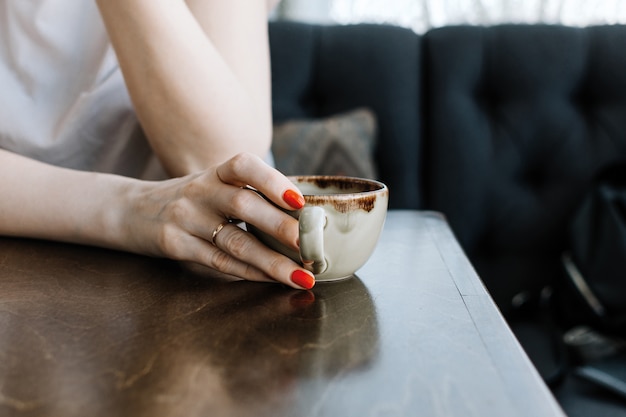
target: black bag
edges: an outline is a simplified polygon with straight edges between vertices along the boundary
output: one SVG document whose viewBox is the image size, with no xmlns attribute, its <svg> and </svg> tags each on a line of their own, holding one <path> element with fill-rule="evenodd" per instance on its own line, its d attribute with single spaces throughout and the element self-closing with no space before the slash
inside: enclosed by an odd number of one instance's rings
<svg viewBox="0 0 626 417">
<path fill-rule="evenodd" d="M 582 324 L 616 336 L 626 336 L 626 161 L 611 166 L 600 172 L 575 214 L 569 227 L 568 248 L 563 257 L 564 274 L 565 280 L 561 302 L 566 311 L 565 318 L 575 324 Z"/>
<path fill-rule="evenodd" d="M 594 181 L 570 220 L 563 256 L 563 277 L 545 288 L 538 300 L 532 300 L 523 304 L 511 326 L 543 378 L 552 387 L 559 385 L 569 374 L 596 384 L 626 398 L 626 160 L 602 170 Z"/>
</svg>

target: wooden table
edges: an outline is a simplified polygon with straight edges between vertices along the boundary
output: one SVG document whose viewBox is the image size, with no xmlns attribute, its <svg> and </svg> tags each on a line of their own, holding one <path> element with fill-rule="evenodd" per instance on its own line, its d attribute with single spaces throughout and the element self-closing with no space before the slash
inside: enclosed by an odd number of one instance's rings
<svg viewBox="0 0 626 417">
<path fill-rule="evenodd" d="M 456 242 L 444 219 L 436 213 L 407 211 L 390 212 L 377 250 L 355 278 L 336 283 L 320 283 L 310 292 L 292 290 L 280 285 L 233 281 L 213 276 L 208 270 L 179 263 L 94 248 L 30 240 L 0 238 L 0 416 L 299 416 L 524 416 L 563 416 L 563 413 L 521 349 Z"/>
</svg>

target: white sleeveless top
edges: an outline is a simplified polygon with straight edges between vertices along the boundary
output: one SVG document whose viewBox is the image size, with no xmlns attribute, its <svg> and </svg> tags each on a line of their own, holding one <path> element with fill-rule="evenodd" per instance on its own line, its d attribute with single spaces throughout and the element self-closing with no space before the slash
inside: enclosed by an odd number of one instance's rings
<svg viewBox="0 0 626 417">
<path fill-rule="evenodd" d="M 165 176 L 142 133 L 132 107 L 122 75 L 95 2 L 90 0 L 0 0 L 0 148 L 56 165 L 83 170 L 115 173 L 134 177 L 156 179 Z"/>
</svg>

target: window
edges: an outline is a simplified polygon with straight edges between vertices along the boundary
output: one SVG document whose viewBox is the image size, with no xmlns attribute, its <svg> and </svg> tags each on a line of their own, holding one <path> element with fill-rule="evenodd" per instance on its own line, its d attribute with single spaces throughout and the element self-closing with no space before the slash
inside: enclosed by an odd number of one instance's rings
<svg viewBox="0 0 626 417">
<path fill-rule="evenodd" d="M 558 23 L 574 26 L 585 26 L 595 24 L 603 24 L 626 23 L 626 1 L 622 0 L 437 0 L 283 0 L 281 10 L 283 18 L 319 22 L 351 23 L 364 22 L 390 23 L 412 28 L 418 32 L 422 32 L 431 28 L 452 24 L 482 24 L 486 25 L 500 23 Z"/>
</svg>

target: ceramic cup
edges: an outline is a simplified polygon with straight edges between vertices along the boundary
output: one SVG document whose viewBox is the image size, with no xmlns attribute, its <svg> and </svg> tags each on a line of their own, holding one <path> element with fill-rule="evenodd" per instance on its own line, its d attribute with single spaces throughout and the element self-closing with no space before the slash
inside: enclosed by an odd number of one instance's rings
<svg viewBox="0 0 626 417">
<path fill-rule="evenodd" d="M 248 230 L 264 243 L 275 250 L 284 254 L 314 273 L 318 282 L 344 279 L 352 276 L 370 257 L 380 236 L 386 216 L 388 204 L 388 187 L 383 183 L 373 180 L 341 176 L 294 176 L 289 178 L 303 194 L 306 202 L 304 208 L 289 213 L 299 220 L 299 235 L 300 249 L 299 253 L 292 250 L 250 224 L 246 225 Z"/>
</svg>

